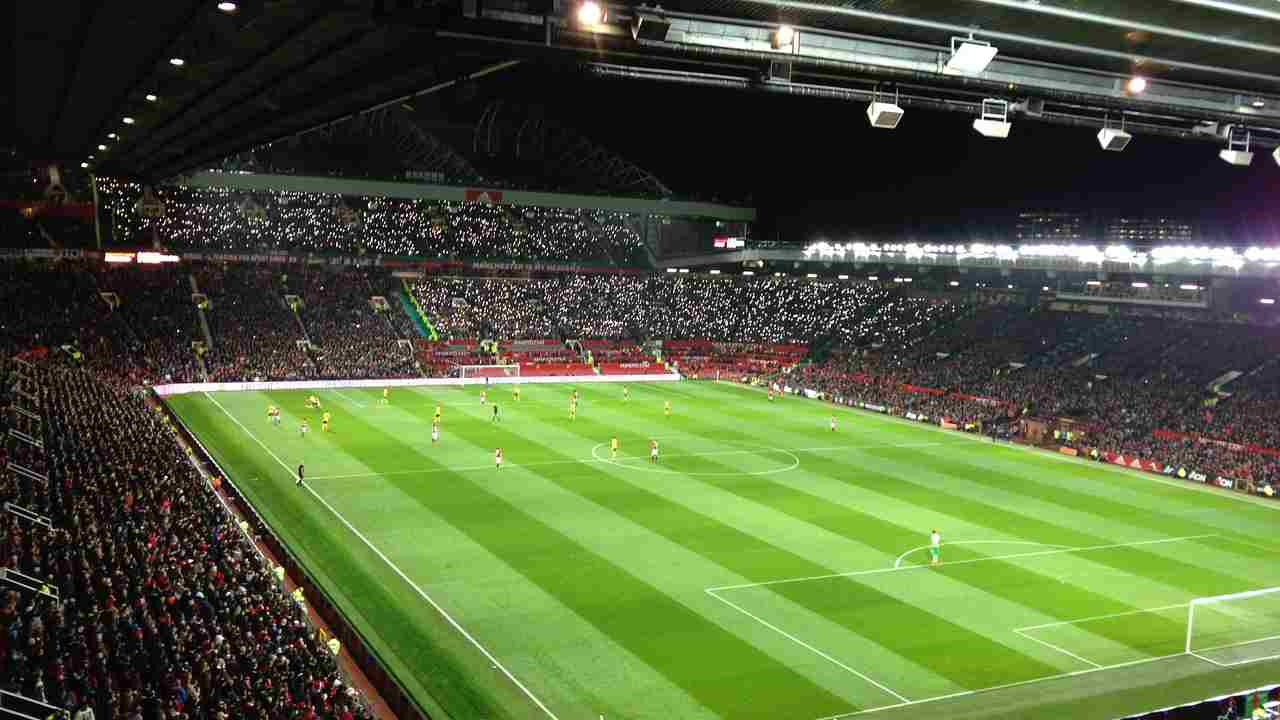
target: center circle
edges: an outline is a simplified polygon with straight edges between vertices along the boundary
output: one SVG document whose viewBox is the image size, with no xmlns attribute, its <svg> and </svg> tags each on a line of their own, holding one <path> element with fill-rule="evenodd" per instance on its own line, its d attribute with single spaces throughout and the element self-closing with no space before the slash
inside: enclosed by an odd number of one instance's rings
<svg viewBox="0 0 1280 720">
<path fill-rule="evenodd" d="M 640 464 L 627 463 L 602 455 L 599 451 L 607 446 L 604 442 L 592 447 L 591 453 L 595 460 L 626 469 L 671 474 L 677 474 L 693 476 L 758 476 L 775 474 L 790 471 L 800 466 L 800 458 L 794 453 L 785 449 L 763 446 L 752 449 L 744 449 L 698 452 L 684 452 L 674 453 L 666 457 L 671 458 L 692 457 L 712 457 L 742 455 L 769 455 L 786 457 L 787 464 L 778 467 L 761 470 L 747 471 L 706 471 L 680 470 L 649 463 L 647 457 L 634 457 Z M 660 454 L 659 461 L 665 459 Z"/>
</svg>

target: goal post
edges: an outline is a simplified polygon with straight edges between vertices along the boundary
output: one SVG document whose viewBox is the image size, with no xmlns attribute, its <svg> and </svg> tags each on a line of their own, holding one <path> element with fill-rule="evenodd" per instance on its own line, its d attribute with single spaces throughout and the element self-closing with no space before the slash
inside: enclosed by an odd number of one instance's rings
<svg viewBox="0 0 1280 720">
<path fill-rule="evenodd" d="M 520 364 L 493 364 L 491 365 L 453 365 L 450 369 L 450 375 L 457 378 L 464 379 L 503 378 L 520 378 Z"/>
<path fill-rule="evenodd" d="M 1266 660 L 1280 658 L 1280 586 L 1224 595 L 1196 598 L 1189 602 L 1185 652 L 1215 665 L 1228 667 Z"/>
</svg>

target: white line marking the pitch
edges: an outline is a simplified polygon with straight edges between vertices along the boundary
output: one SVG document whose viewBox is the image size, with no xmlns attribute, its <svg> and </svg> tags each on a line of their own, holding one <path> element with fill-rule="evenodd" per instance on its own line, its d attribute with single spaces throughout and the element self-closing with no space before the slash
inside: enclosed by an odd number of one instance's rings
<svg viewBox="0 0 1280 720">
<path fill-rule="evenodd" d="M 903 702 L 910 702 L 906 697 L 868 676 L 841 662 L 832 656 L 774 625 L 736 604 L 719 595 L 712 589 L 705 589 L 706 593 L 759 623 L 856 676 Z"/>
<path fill-rule="evenodd" d="M 362 409 L 367 407 L 367 403 L 358 400 L 336 389 L 329 391 Z"/>
<path fill-rule="evenodd" d="M 788 449 L 774 448 L 762 448 L 751 450 L 737 450 L 668 454 L 662 455 L 664 459 L 687 457 L 698 457 L 743 455 L 776 452 L 826 452 L 901 447 L 924 447 L 954 444 L 945 442 L 922 442 L 886 444 L 830 446 Z M 487 464 L 467 466 L 452 466 L 406 470 L 313 476 L 308 480 L 350 479 L 355 478 L 491 470 L 495 467 L 491 462 Z M 609 464 L 628 469 L 644 469 L 644 466 L 632 467 L 600 457 L 594 457 L 590 459 L 576 459 L 554 460 L 515 464 L 510 462 L 506 467 L 531 467 L 598 463 Z M 642 456 L 626 456 L 622 459 L 643 460 Z M 603 444 L 597 444 L 594 448 L 599 448 Z"/>
<path fill-rule="evenodd" d="M 1016 629 L 1013 632 L 1026 639 L 1037 643 L 1091 666 L 1095 668 L 1099 668 L 1104 667 L 1100 664 L 1089 660 L 1072 652 L 1023 632 Z"/>
<path fill-rule="evenodd" d="M 855 577 L 913 570 L 969 564 L 982 562 L 1046 556 L 1073 553 L 1161 544 L 1216 537 L 1216 533 L 1130 542 L 1039 551 L 992 556 L 947 562 L 938 566 L 924 565 L 910 565 L 822 575 L 781 579 L 769 581 L 712 587 L 706 590 L 719 591 L 802 582 L 843 577 Z"/>
<path fill-rule="evenodd" d="M 1093 621 L 1161 611 L 1188 607 L 1190 603 L 1182 603 L 1157 607 L 1100 615 L 1091 616 L 1064 621 L 1052 622 L 1018 628 L 1014 629 L 1015 632 L 1031 631 L 1045 628 L 1076 624 Z"/>
<path fill-rule="evenodd" d="M 958 541 L 950 541 L 944 544 L 946 545 L 992 544 L 1037 546 L 1064 549 L 1080 549 L 1073 546 L 1027 541 L 1001 540 L 962 540 Z M 899 568 L 903 560 L 908 556 L 916 552 L 928 549 L 932 545 L 926 545 L 913 548 L 905 552 L 896 559 L 894 564 L 894 568 Z"/>
<path fill-rule="evenodd" d="M 1048 681 L 1092 674 L 1099 672 L 1146 664 L 1181 657 L 1187 657 L 1189 653 L 1182 652 L 1171 654 L 1062 673 L 997 685 L 989 687 L 963 691 L 864 709 L 857 711 L 824 717 L 817 720 L 840 720 L 861 715 L 870 714 L 903 707 L 912 706 L 976 695 L 993 691 L 1029 685 Z"/>
<path fill-rule="evenodd" d="M 428 603 L 474 646 L 552 720 L 560 720 L 555 714 L 476 639 L 451 616 L 448 612 L 426 593 L 380 550 L 375 546 L 334 508 L 308 485 L 304 484 L 304 488 L 314 497 Z M 232 414 L 206 391 L 204 395 L 225 414 L 251 439 L 292 476 L 294 471 Z"/>
</svg>

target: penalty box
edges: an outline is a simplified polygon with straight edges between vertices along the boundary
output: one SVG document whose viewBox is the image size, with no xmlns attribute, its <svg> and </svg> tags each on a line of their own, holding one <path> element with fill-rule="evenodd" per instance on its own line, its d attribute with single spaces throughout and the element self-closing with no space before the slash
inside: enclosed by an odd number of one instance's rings
<svg viewBox="0 0 1280 720">
<path fill-rule="evenodd" d="M 1124 590 L 1131 575 L 1088 560 L 1090 553 L 1181 542 L 1204 537 L 1200 535 L 1084 547 L 1042 546 L 1038 549 L 1022 542 L 970 541 L 996 547 L 997 554 L 945 562 L 940 573 L 928 567 L 922 547 L 900 557 L 898 565 L 861 571 L 705 588 L 706 593 L 746 617 L 859 679 L 866 685 L 865 702 L 880 706 L 922 702 L 1185 656 L 1188 602 L 1091 616 L 1085 606 L 1080 618 L 1053 621 L 1051 612 L 1035 610 L 1034 597 L 1048 597 L 1067 582 L 1096 595 L 1109 595 L 1108 589 Z M 927 626 L 932 621 L 940 634 L 959 626 L 958 634 L 973 633 L 1057 670 L 1028 677 L 1015 668 L 1003 676 L 999 670 L 963 685 L 951 679 L 957 658 L 947 656 L 952 648 L 930 646 L 935 631 Z M 1029 562 L 1040 579 L 1033 587 L 1022 583 L 1008 600 L 999 596 L 1015 579 L 1002 577 L 1005 566 L 994 561 Z M 861 628 L 895 628 L 917 637 L 890 650 L 858 632 Z M 1138 597 L 1116 597 L 1116 604 L 1138 605 Z M 977 655 L 964 662 L 983 663 Z"/>
</svg>

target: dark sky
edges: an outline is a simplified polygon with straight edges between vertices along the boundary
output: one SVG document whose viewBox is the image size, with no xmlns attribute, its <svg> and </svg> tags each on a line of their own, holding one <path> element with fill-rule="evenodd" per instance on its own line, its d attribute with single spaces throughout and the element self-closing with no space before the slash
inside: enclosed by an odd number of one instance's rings
<svg viewBox="0 0 1280 720">
<path fill-rule="evenodd" d="M 1016 118 L 1009 139 L 991 141 L 976 134 L 967 115 L 909 109 L 896 131 L 870 129 L 863 104 L 684 86 L 640 80 L 544 79 L 536 91 L 553 111 L 574 122 L 599 141 L 659 176 L 678 191 L 726 197 L 750 197 L 762 212 L 761 233 L 780 232 L 785 239 L 808 239 L 826 233 L 836 240 L 856 229 L 961 228 L 1029 209 L 1067 209 L 1134 214 L 1174 213 L 1262 240 L 1280 240 L 1280 171 L 1267 152 L 1257 152 L 1252 168 L 1231 167 L 1217 158 L 1218 144 L 1138 136 L 1123 153 L 1102 152 L 1093 129 L 1063 127 Z M 521 83 L 531 93 L 527 76 Z"/>
</svg>

